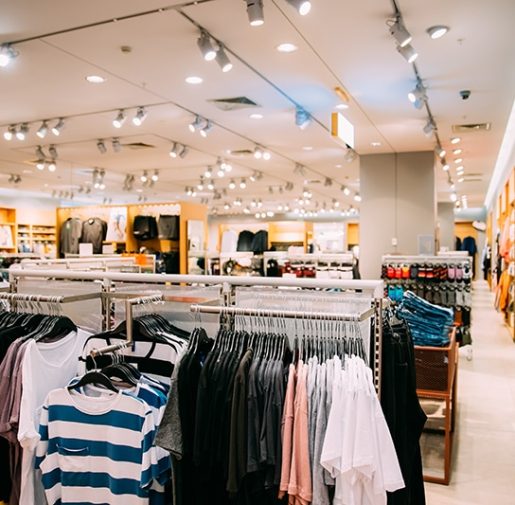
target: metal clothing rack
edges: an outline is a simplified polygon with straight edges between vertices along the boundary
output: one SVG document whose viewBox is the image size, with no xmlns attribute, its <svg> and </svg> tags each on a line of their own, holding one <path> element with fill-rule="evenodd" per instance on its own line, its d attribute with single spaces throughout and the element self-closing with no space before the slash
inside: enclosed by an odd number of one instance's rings
<svg viewBox="0 0 515 505">
<path fill-rule="evenodd" d="M 408 255 L 404 256 L 396 255 L 384 255 L 382 258 L 382 263 L 402 263 L 406 264 L 417 263 L 460 263 L 469 262 L 471 263 L 472 259 L 470 256 L 466 256 L 447 254 L 439 254 L 438 256 L 428 255 Z"/>
<path fill-rule="evenodd" d="M 175 285 L 220 286 L 220 298 L 226 310 L 234 305 L 234 287 L 267 287 L 304 289 L 322 293 L 326 290 L 353 291 L 369 295 L 374 315 L 367 318 L 371 320 L 371 331 L 372 343 L 370 351 L 370 364 L 372 365 L 376 389 L 380 391 L 384 289 L 384 282 L 380 280 L 355 280 L 300 278 L 283 278 L 222 276 L 159 274 L 148 274 L 113 272 L 105 272 L 58 270 L 9 270 L 9 278 L 12 293 L 18 291 L 20 279 L 74 280 L 79 281 L 101 281 L 101 290 L 103 325 L 104 330 L 109 328 L 112 307 L 111 298 L 117 298 L 118 294 L 113 296 L 115 283 L 134 283 L 155 284 L 163 286 Z M 131 314 L 130 308 L 127 315 Z"/>
</svg>

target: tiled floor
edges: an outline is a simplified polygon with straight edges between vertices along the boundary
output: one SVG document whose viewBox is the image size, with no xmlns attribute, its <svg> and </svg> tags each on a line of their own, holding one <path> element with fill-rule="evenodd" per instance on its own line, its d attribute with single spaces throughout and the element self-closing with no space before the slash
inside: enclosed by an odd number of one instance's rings
<svg viewBox="0 0 515 505">
<path fill-rule="evenodd" d="M 427 505 L 515 505 L 515 345 L 500 315 L 493 309 L 493 297 L 485 282 L 479 281 L 474 284 L 472 323 L 473 349 L 473 361 L 467 361 L 464 354 L 460 356 L 458 422 L 455 437 L 453 469 L 450 486 L 426 484 Z"/>
</svg>

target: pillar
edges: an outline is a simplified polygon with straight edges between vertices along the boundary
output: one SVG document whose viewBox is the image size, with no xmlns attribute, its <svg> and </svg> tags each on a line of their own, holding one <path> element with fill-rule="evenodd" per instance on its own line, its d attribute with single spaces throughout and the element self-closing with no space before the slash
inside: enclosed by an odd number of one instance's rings
<svg viewBox="0 0 515 505">
<path fill-rule="evenodd" d="M 362 199 L 360 207 L 360 270 L 363 279 L 381 278 L 381 255 L 396 253 L 406 255 L 413 255 L 422 252 L 434 254 L 437 208 L 434 152 L 430 151 L 389 154 L 366 155 L 360 156 L 360 191 Z"/>
<path fill-rule="evenodd" d="M 454 211 L 455 205 L 451 202 L 439 202 L 437 206 L 438 214 L 439 242 L 440 248 L 445 248 L 451 251 L 455 250 L 455 233 L 454 229 L 455 223 Z"/>
</svg>

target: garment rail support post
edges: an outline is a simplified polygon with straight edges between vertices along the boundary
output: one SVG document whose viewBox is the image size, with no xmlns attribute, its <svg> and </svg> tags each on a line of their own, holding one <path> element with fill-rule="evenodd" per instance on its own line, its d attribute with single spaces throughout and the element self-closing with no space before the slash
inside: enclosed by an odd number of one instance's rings
<svg viewBox="0 0 515 505">
<path fill-rule="evenodd" d="M 113 291 L 112 280 L 104 278 L 102 281 L 102 331 L 110 331 L 112 326 L 111 324 L 114 319 L 114 305 L 109 295 Z"/>
<path fill-rule="evenodd" d="M 374 384 L 379 398 L 381 398 L 381 383 L 382 361 L 382 349 L 383 341 L 382 343 L 383 321 L 383 299 L 377 297 L 374 301 L 374 306 L 375 316 L 372 323 L 374 326 L 373 330 L 374 334 L 374 354 L 373 352 L 374 360 Z"/>
</svg>

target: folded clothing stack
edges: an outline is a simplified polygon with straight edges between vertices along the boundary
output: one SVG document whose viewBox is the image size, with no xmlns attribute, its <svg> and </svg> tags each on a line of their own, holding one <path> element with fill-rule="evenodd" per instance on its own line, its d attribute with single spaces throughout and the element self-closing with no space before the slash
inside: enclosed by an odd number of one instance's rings
<svg viewBox="0 0 515 505">
<path fill-rule="evenodd" d="M 411 332 L 413 339 L 415 345 L 428 346 L 436 346 L 441 347 L 449 344 L 449 332 L 454 322 L 454 315 L 453 310 L 432 304 L 414 294 L 412 291 L 406 291 L 397 312 L 397 316 L 405 320 Z"/>
</svg>

